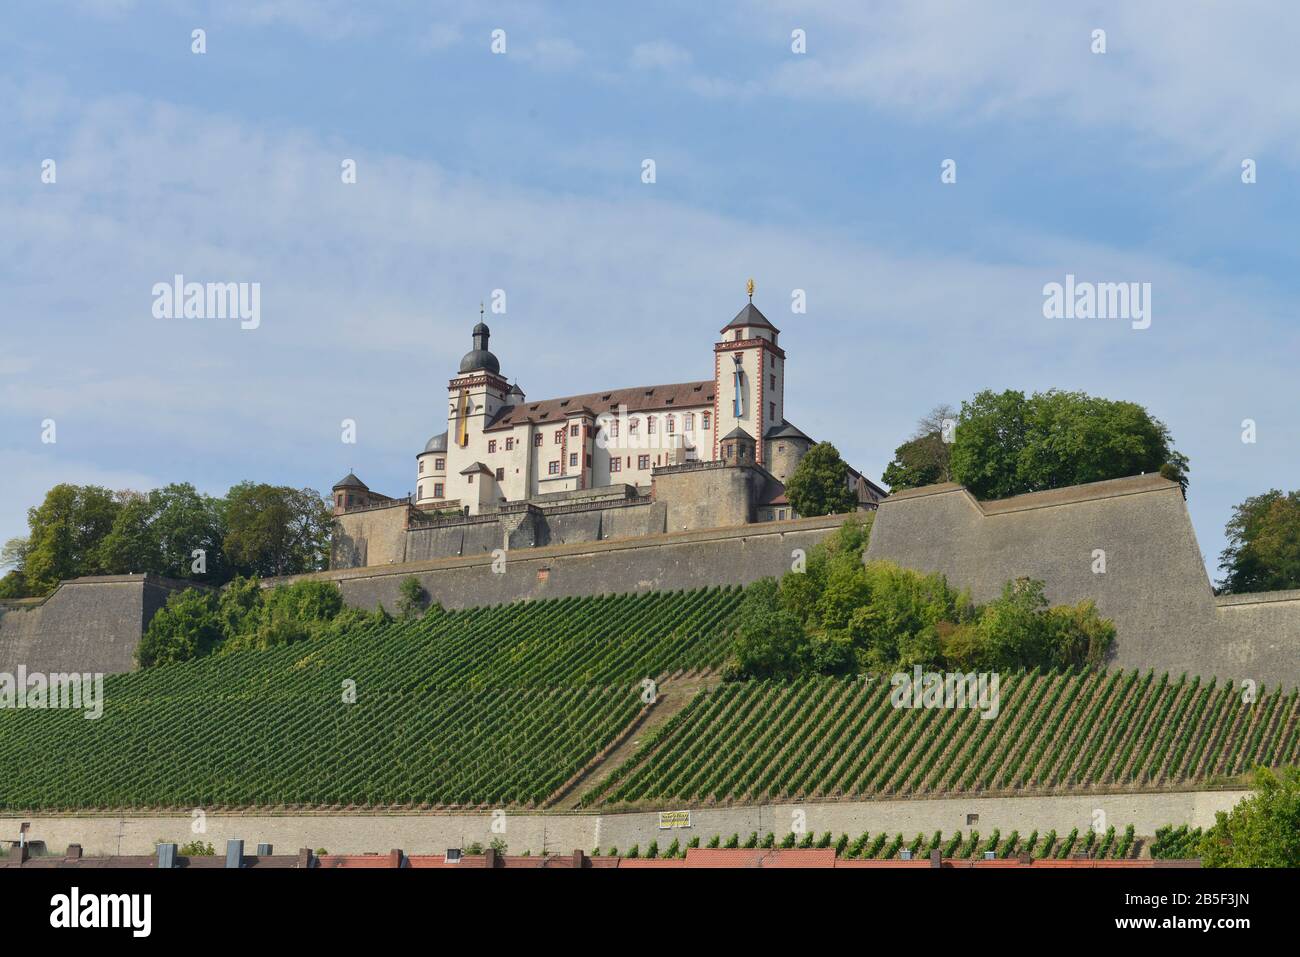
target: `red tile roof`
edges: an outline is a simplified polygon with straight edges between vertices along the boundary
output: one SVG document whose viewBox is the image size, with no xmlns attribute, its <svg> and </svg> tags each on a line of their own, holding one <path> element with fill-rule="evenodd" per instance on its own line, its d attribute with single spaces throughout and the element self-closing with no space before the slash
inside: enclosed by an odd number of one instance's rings
<svg viewBox="0 0 1300 957">
<path fill-rule="evenodd" d="M 586 411 L 593 415 L 619 411 L 620 406 L 626 406 L 628 412 L 669 411 L 676 408 L 695 408 L 714 403 L 714 380 L 701 381 L 610 390 L 545 400 L 504 407 L 493 422 L 484 431 L 500 431 L 531 422 L 539 424 L 563 423 L 570 415 Z"/>
</svg>

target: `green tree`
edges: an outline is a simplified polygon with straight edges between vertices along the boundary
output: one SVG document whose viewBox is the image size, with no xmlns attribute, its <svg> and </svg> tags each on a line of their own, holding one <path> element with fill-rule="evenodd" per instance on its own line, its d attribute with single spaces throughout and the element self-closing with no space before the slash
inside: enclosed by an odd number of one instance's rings
<svg viewBox="0 0 1300 957">
<path fill-rule="evenodd" d="M 40 506 L 29 509 L 28 520 L 30 534 L 23 569 L 30 594 L 47 595 L 63 580 L 89 575 L 103 574 L 106 570 L 100 561 L 99 546 L 110 531 L 121 504 L 111 491 L 100 487 L 60 484 L 51 488 Z"/>
<path fill-rule="evenodd" d="M 820 442 L 807 451 L 786 483 L 786 494 L 794 511 L 804 517 L 850 512 L 856 509 L 857 499 L 847 481 L 847 467 L 835 446 L 828 442 Z"/>
<path fill-rule="evenodd" d="M 153 523 L 156 511 L 149 495 L 133 492 L 118 493 L 120 505 L 109 532 L 98 545 L 99 563 L 109 574 L 158 573 L 162 563 L 160 545 Z"/>
<path fill-rule="evenodd" d="M 224 553 L 236 570 L 261 577 L 279 576 L 321 570 L 326 566 L 332 517 L 328 503 L 314 490 L 245 482 L 231 488 L 226 499 Z"/>
<path fill-rule="evenodd" d="M 955 425 L 957 413 L 948 405 L 940 405 L 920 420 L 915 431 L 909 440 L 896 448 L 893 459 L 883 473 L 882 480 L 893 492 L 951 481 L 951 427 Z"/>
<path fill-rule="evenodd" d="M 749 585 L 736 615 L 736 632 L 725 672 L 729 678 L 776 678 L 797 676 L 806 669 L 810 656 L 810 647 L 804 628 L 797 617 L 779 607 L 777 582 L 771 578 L 763 578 Z"/>
<path fill-rule="evenodd" d="M 1300 490 L 1285 494 L 1275 489 L 1261 495 L 1251 497 L 1235 507 L 1225 530 L 1229 545 L 1221 554 L 1219 567 L 1225 573 L 1220 585 L 1223 591 L 1239 593 L 1300 588 Z"/>
<path fill-rule="evenodd" d="M 1200 846 L 1203 867 L 1300 867 L 1300 768 L 1290 767 L 1276 773 L 1263 767 L 1256 771 L 1254 793 L 1227 812 L 1216 812 L 1216 824 L 1203 835 Z"/>
<path fill-rule="evenodd" d="M 28 597 L 29 593 L 25 573 L 20 570 L 14 569 L 5 574 L 0 580 L 0 600 L 7 599 L 16 599 Z"/>
<path fill-rule="evenodd" d="M 26 597 L 28 593 L 24 568 L 28 547 L 28 538 L 15 537 L 8 540 L 0 551 L 0 570 L 9 569 L 0 579 L 0 599 L 14 599 Z"/>
<path fill-rule="evenodd" d="M 147 572 L 175 578 L 193 578 L 217 584 L 224 582 L 229 576 L 221 549 L 223 536 L 222 507 L 220 500 L 198 493 L 192 484 L 184 483 L 153 490 L 146 495 L 135 493 L 118 493 L 122 504 L 111 530 L 100 546 L 101 563 L 112 573 Z M 195 569 L 195 551 L 202 551 L 201 571 Z"/>
<path fill-rule="evenodd" d="M 402 580 L 399 586 L 398 613 L 400 618 L 409 619 L 417 617 L 424 609 L 428 600 L 428 594 L 416 576 L 408 576 Z"/>
<path fill-rule="evenodd" d="M 1082 393 L 1052 390 L 1026 398 L 1023 393 L 1009 390 L 1001 393 L 984 391 L 962 405 L 951 453 L 952 478 L 968 487 L 977 498 L 990 499 L 1156 471 L 1186 487 L 1188 459 L 1172 448 L 1172 439 L 1165 425 L 1134 403 L 1099 399 Z"/>
<path fill-rule="evenodd" d="M 233 573 L 223 552 L 225 502 L 221 499 L 200 493 L 189 483 L 170 484 L 149 494 L 155 510 L 153 522 L 159 547 L 159 574 L 185 579 L 192 578 L 215 584 L 227 582 Z M 203 551 L 205 571 L 194 571 L 195 550 Z"/>
<path fill-rule="evenodd" d="M 217 596 L 209 590 L 188 588 L 169 596 L 166 605 L 154 615 L 137 649 L 136 656 L 138 664 L 143 668 L 190 660 L 208 654 L 223 638 L 219 616 Z"/>
</svg>

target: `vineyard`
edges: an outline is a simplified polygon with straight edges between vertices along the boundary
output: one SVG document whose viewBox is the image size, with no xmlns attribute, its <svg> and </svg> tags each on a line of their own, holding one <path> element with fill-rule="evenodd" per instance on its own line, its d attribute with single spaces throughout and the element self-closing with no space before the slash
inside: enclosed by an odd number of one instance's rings
<svg viewBox="0 0 1300 957">
<path fill-rule="evenodd" d="M 535 804 L 542 802 L 622 732 L 643 708 L 640 679 L 717 668 L 728 646 L 724 626 L 740 598 L 739 588 L 564 599 L 429 614 L 418 620 L 376 623 L 341 638 L 208 658 L 104 679 L 104 715 L 95 721 L 74 710 L 0 710 L 0 765 L 10 770 L 0 780 L 0 807 L 30 809 L 262 806 L 436 805 Z"/>
<path fill-rule="evenodd" d="M 684 847 L 677 839 L 661 850 L 656 840 L 643 850 L 637 845 L 623 852 L 626 858 L 677 858 L 693 848 L 833 848 L 836 857 L 848 860 L 889 860 L 924 857 L 937 850 L 948 860 L 984 858 L 988 855 L 1003 860 L 1025 856 L 1035 860 L 1063 859 L 1081 855 L 1094 860 L 1122 860 L 1138 856 L 1144 843 L 1131 824 L 1119 833 L 1113 825 L 1104 830 L 1076 829 L 1060 836 L 1054 829 L 1041 834 L 1036 830 L 1024 836 L 1015 830 L 1004 836 L 996 828 L 985 838 L 977 830 L 965 835 L 959 832 L 947 837 L 939 830 L 928 837 L 922 833 L 909 840 L 902 834 L 864 832 L 855 839 L 843 833 L 836 840 L 829 830 L 821 835 L 788 833 L 781 840 L 771 831 L 762 838 L 753 831 L 745 841 L 736 832 L 724 841 L 720 834 L 705 842 L 695 836 Z M 1177 830 L 1171 827 L 1161 828 L 1151 851 L 1154 857 L 1193 857 L 1200 831 L 1189 832 L 1185 825 Z M 620 849 L 611 846 L 608 856 L 617 856 Z"/>
<path fill-rule="evenodd" d="M 1234 685 L 1134 672 L 1003 674 L 998 717 L 986 721 L 975 708 L 894 708 L 887 679 L 723 682 L 664 712 L 636 745 L 624 738 L 646 708 L 640 681 L 716 673 L 729 650 L 728 625 L 742 597 L 738 587 L 682 592 L 576 598 L 512 604 L 369 623 L 339 637 L 226 654 L 105 678 L 103 717 L 88 721 L 81 710 L 0 709 L 0 807 L 13 810 L 229 807 L 540 807 L 571 793 L 587 806 L 633 808 L 675 803 L 700 805 L 812 799 L 1147 790 L 1228 782 L 1257 766 L 1300 761 L 1298 694 L 1262 693 L 1248 704 Z M 899 851 L 901 841 L 876 835 L 869 846 L 843 848 L 848 856 Z"/>
<path fill-rule="evenodd" d="M 1260 765 L 1274 766 L 1300 761 L 1300 714 L 1296 692 L 1262 694 L 1245 704 L 1241 689 L 1211 681 L 1114 671 L 1074 674 L 1029 672 L 1002 676 L 1000 715 L 987 721 L 973 708 L 893 708 L 888 681 L 830 679 L 725 684 L 696 698 L 625 763 L 583 796 L 584 805 L 635 806 L 674 801 L 694 804 L 747 803 L 811 798 L 935 796 L 975 792 L 996 794 L 1149 789 L 1229 779 Z"/>
</svg>

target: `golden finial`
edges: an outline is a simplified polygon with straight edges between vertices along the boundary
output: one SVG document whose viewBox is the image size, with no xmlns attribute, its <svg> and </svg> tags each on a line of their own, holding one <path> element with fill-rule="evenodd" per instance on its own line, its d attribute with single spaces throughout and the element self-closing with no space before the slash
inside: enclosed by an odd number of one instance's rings
<svg viewBox="0 0 1300 957">
<path fill-rule="evenodd" d="M 754 281 L 751 277 L 747 282 L 747 292 L 750 302 L 752 303 L 755 285 Z"/>
</svg>

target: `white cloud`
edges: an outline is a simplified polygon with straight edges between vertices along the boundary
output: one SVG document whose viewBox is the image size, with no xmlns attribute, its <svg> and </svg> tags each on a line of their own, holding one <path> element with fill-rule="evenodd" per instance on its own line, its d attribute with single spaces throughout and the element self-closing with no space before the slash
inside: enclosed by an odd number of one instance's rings
<svg viewBox="0 0 1300 957">
<path fill-rule="evenodd" d="M 692 58 L 689 52 L 676 44 L 666 41 L 651 41 L 637 44 L 634 48 L 630 60 L 631 65 L 634 69 L 647 70 L 674 70 L 689 65 Z"/>
<path fill-rule="evenodd" d="M 1233 502 L 1287 479 L 1298 426 L 1279 416 L 1245 468 L 1235 425 L 1248 414 L 1263 421 L 1291 387 L 1298 336 L 1285 325 L 1282 297 L 1257 284 L 1054 236 L 1004 235 L 977 259 L 895 251 L 889 237 L 747 221 L 674 203 L 647 189 L 609 199 L 553 193 L 450 174 L 431 160 L 384 154 L 290 130 L 265 130 L 209 113 L 126 98 L 85 103 L 65 140 L 57 189 L 33 184 L 0 193 L 0 258 L 24 278 L 8 291 L 7 314 L 41 319 L 6 325 L 6 354 L 23 358 L 0 379 L 1 460 L 23 475 L 0 513 L 0 539 L 22 533 L 22 514 L 57 480 L 138 486 L 187 479 L 216 492 L 240 478 L 325 486 L 352 467 L 378 491 L 408 492 L 414 452 L 445 425 L 442 391 L 468 341 L 479 303 L 498 287 L 508 291 L 508 315 L 488 318 L 503 371 L 534 397 L 708 376 L 716 332 L 742 304 L 745 277 L 758 279 L 756 302 L 780 328 L 789 356 L 790 419 L 813 436 L 834 440 L 852 462 L 876 477 L 921 412 L 985 388 L 1074 388 L 1142 402 L 1167 421 L 1193 462 L 1192 509 L 1208 554 Z M 1041 317 L 1041 287 L 1069 272 L 1095 279 L 1152 281 L 1156 316 L 1145 334 L 1120 325 L 1049 323 Z M 254 332 L 208 321 L 152 319 L 150 286 L 179 272 L 199 281 L 261 281 L 263 326 Z M 47 415 L 59 421 L 58 457 L 40 450 L 37 425 Z M 360 445 L 342 446 L 338 425 L 345 416 L 359 421 Z M 339 165 L 345 155 L 358 160 L 358 184 L 343 185 Z M 790 314 L 790 289 L 808 290 L 809 314 Z M 1239 350 L 1224 349 L 1224 316 L 1237 316 L 1231 332 Z M 9 142 L 21 143 L 30 131 L 20 118 Z M 1187 382 L 1214 382 L 1215 389 L 1188 389 Z"/>
<path fill-rule="evenodd" d="M 1272 149 L 1294 163 L 1300 156 L 1300 76 L 1292 67 L 1294 39 L 1300 32 L 1300 6 L 1252 0 L 1229 4 L 1159 0 L 1145 2 L 1063 4 L 1049 0 L 999 4 L 976 0 L 917 0 L 887 6 L 830 0 L 794 5 L 784 0 L 753 0 L 750 15 L 737 17 L 737 29 L 764 40 L 798 25 L 808 31 L 808 54 L 795 55 L 784 49 L 764 80 L 766 90 L 789 96 L 859 101 L 912 118 L 940 118 L 946 121 L 1062 119 L 1080 127 L 1118 130 L 1138 141 L 1152 139 L 1166 149 L 1166 161 L 1230 160 Z M 1090 53 L 1092 30 L 1106 30 L 1107 53 Z"/>
</svg>

